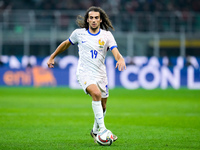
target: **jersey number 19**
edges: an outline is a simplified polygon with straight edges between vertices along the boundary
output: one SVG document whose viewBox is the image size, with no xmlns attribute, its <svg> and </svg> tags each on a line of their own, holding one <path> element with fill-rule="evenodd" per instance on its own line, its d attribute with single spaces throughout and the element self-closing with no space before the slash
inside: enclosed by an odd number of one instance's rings
<svg viewBox="0 0 200 150">
<path fill-rule="evenodd" d="M 91 52 L 91 55 L 92 59 L 97 57 L 98 51 L 94 50 L 89 51 Z"/>
</svg>

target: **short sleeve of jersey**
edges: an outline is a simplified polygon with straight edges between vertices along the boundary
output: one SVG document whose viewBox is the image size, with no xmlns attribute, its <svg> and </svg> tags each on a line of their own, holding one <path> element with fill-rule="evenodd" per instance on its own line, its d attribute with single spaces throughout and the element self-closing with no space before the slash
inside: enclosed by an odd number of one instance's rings
<svg viewBox="0 0 200 150">
<path fill-rule="evenodd" d="M 78 42 L 77 35 L 77 30 L 74 30 L 71 34 L 69 38 L 69 40 L 71 43 L 73 45 Z"/>
<path fill-rule="evenodd" d="M 111 50 L 116 47 L 117 47 L 117 44 L 114 38 L 114 37 L 110 31 L 109 30 L 107 36 L 109 40 L 108 46 L 110 49 Z"/>
</svg>

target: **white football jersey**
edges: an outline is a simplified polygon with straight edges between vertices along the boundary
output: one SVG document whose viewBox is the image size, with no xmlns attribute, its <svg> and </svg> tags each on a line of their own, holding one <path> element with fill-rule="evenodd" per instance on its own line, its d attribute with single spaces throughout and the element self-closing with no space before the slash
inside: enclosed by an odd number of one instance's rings
<svg viewBox="0 0 200 150">
<path fill-rule="evenodd" d="M 79 52 L 79 59 L 78 63 L 77 74 L 81 74 L 83 72 L 87 73 L 89 76 L 100 77 L 105 77 L 106 75 L 105 59 L 108 49 L 112 50 L 113 48 L 117 47 L 116 41 L 115 40 L 111 32 L 110 31 L 102 30 L 101 28 L 97 34 L 93 34 L 84 28 L 80 28 L 82 29 L 77 29 L 73 31 L 69 38 L 69 40 L 73 46 L 76 42 L 78 44 Z"/>
</svg>

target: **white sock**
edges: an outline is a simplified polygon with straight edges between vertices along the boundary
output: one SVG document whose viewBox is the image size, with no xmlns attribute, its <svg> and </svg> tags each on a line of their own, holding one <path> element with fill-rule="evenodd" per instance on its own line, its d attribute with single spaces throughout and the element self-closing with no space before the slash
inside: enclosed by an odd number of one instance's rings
<svg viewBox="0 0 200 150">
<path fill-rule="evenodd" d="M 97 123 L 96 118 L 94 118 L 93 133 L 97 134 L 99 131 L 99 127 Z"/>
<path fill-rule="evenodd" d="M 96 118 L 94 118 L 93 132 L 93 133 L 97 134 L 99 132 L 99 128 L 98 124 L 96 120 Z M 104 119 L 106 114 L 106 109 L 103 113 Z"/>
<path fill-rule="evenodd" d="M 105 129 L 104 119 L 102 105 L 101 106 L 101 101 L 92 101 L 92 106 L 95 118 L 96 123 L 94 123 L 93 129 L 97 130 L 95 129 L 96 127 L 96 125 L 98 125 L 100 130 L 101 131 Z"/>
</svg>

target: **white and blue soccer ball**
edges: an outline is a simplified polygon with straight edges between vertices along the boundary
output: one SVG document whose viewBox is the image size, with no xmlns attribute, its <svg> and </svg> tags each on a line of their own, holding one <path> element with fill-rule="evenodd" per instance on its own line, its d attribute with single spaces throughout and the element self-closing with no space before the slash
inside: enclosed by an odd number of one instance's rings
<svg viewBox="0 0 200 150">
<path fill-rule="evenodd" d="M 97 133 L 96 139 L 98 144 L 104 146 L 110 146 L 113 142 L 113 133 L 109 130 L 105 129 L 104 131 L 98 134 Z"/>
</svg>

